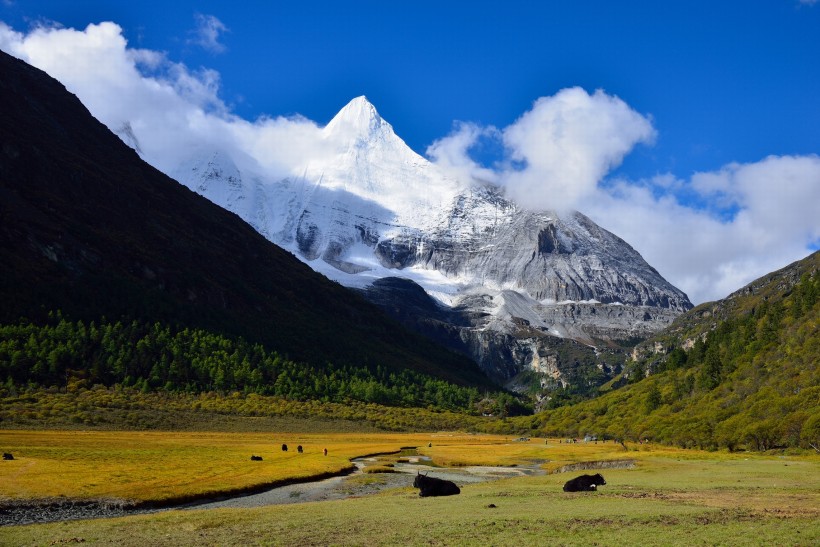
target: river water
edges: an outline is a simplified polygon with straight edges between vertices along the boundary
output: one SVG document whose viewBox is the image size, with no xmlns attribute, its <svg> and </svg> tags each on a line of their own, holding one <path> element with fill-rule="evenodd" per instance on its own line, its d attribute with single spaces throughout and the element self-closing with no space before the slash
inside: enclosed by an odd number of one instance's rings
<svg viewBox="0 0 820 547">
<path fill-rule="evenodd" d="M 431 467 L 428 457 L 411 455 L 403 458 L 409 461 L 394 464 L 392 473 L 367 474 L 372 481 L 362 481 L 362 470 L 367 464 L 376 462 L 377 458 L 363 458 L 351 460 L 358 469 L 353 473 L 345 476 L 328 478 L 323 480 L 279 487 L 255 494 L 233 497 L 229 499 L 189 504 L 184 508 L 203 509 L 230 507 L 236 508 L 344 499 L 368 495 L 392 488 L 411 487 L 416 473 L 425 473 L 430 476 L 453 481 L 460 486 L 466 484 L 527 475 L 543 474 L 538 462 L 531 465 L 518 467 L 501 467 L 473 466 L 453 468 Z"/>
<path fill-rule="evenodd" d="M 274 488 L 258 493 L 205 500 L 157 509 L 125 508 L 103 503 L 69 501 L 45 505 L 13 506 L 0 510 L 0 525 L 17 525 L 81 519 L 108 518 L 128 515 L 180 509 L 248 508 L 274 505 L 345 499 L 370 495 L 387 489 L 411 487 L 416 473 L 425 473 L 430 476 L 453 481 L 460 486 L 467 484 L 520 476 L 545 474 L 540 467 L 541 461 L 534 461 L 525 466 L 505 467 L 472 466 L 452 468 L 433 467 L 428 457 L 416 455 L 414 451 L 405 451 L 393 466 L 393 473 L 366 474 L 362 471 L 367 465 L 377 463 L 378 457 L 361 458 L 352 460 L 357 469 L 352 474 Z"/>
</svg>

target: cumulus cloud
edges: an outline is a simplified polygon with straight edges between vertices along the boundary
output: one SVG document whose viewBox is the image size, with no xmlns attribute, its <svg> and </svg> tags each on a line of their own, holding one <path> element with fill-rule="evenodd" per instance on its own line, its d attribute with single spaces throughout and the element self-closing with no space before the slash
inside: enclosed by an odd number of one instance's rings
<svg viewBox="0 0 820 547">
<path fill-rule="evenodd" d="M 218 18 L 212 15 L 206 15 L 198 13 L 195 16 L 196 28 L 191 32 L 192 38 L 188 40 L 188 43 L 200 46 L 204 49 L 213 53 L 221 53 L 226 50 L 226 46 L 219 41 L 221 34 L 230 31 Z"/>
<path fill-rule="evenodd" d="M 630 243 L 669 280 L 686 292 L 695 303 L 722 298 L 758 277 L 808 255 L 820 242 L 820 156 L 771 156 L 757 162 L 744 164 L 733 163 L 713 172 L 695 174 L 688 180 L 679 180 L 668 174 L 649 181 L 616 181 L 605 190 L 600 190 L 589 200 L 584 209 L 589 216 Z M 711 205 L 704 208 L 687 206 L 678 198 L 684 191 Z"/>
<path fill-rule="evenodd" d="M 510 196 L 529 207 L 551 209 L 577 208 L 633 245 L 661 274 L 686 292 L 695 303 L 723 297 L 757 277 L 803 257 L 820 245 L 820 158 L 816 156 L 772 156 L 753 163 L 734 163 L 684 179 L 667 172 L 648 180 L 606 180 L 607 176 L 637 144 L 651 144 L 656 134 L 650 118 L 633 110 L 622 100 L 604 92 L 570 88 L 539 100 L 512 125 L 502 129 L 458 122 L 451 134 L 431 144 L 427 155 L 454 178 L 483 180 L 503 185 Z M 304 166 L 323 160 L 330 151 L 318 124 L 300 117 L 264 117 L 250 122 L 235 115 L 221 99 L 219 73 L 205 69 L 194 71 L 159 52 L 129 47 L 120 27 L 108 21 L 79 30 L 44 25 L 21 34 L 0 22 L 0 48 L 51 74 L 78 96 L 94 115 L 114 131 L 128 126 L 146 161 L 171 174 L 185 157 L 207 148 L 228 152 L 240 168 L 265 174 L 269 180 L 302 173 Z M 471 154 L 488 141 L 504 150 L 501 159 L 489 166 L 476 162 Z"/>
<path fill-rule="evenodd" d="M 503 175 L 503 183 L 511 198 L 536 208 L 552 208 L 562 210 L 576 208 L 595 191 L 600 180 L 613 168 L 619 165 L 627 153 L 638 143 L 651 143 L 655 137 L 655 131 L 649 119 L 634 111 L 622 100 L 598 90 L 591 95 L 581 88 L 563 89 L 553 96 L 538 99 L 530 110 L 503 131 L 503 140 L 513 162 L 523 163 L 522 169 L 507 169 Z"/>
<path fill-rule="evenodd" d="M 470 150 L 476 146 L 480 139 L 484 138 L 493 139 L 498 138 L 500 134 L 495 127 L 482 127 L 474 123 L 456 122 L 453 132 L 449 135 L 433 142 L 427 149 L 426 153 L 428 157 L 451 176 L 461 180 L 477 180 L 496 183 L 500 180 L 494 170 L 480 166 L 470 155 Z"/>
<path fill-rule="evenodd" d="M 427 151 L 428 156 L 442 167 L 465 176 L 498 182 L 512 199 L 535 209 L 571 210 L 578 207 L 596 191 L 598 183 L 639 143 L 652 144 L 656 133 L 649 119 L 633 110 L 623 101 L 600 90 L 590 94 L 577 87 L 562 90 L 552 96 L 539 98 L 530 110 L 502 131 L 492 127 L 483 128 L 475 124 L 458 123 L 450 135 L 435 142 Z M 470 156 L 470 150 L 481 137 L 498 139 L 506 150 L 505 158 L 491 171 L 478 165 Z"/>
<path fill-rule="evenodd" d="M 119 26 L 110 22 L 90 25 L 83 30 L 41 26 L 25 34 L 16 32 L 0 21 L 0 49 L 5 51 L 49 73 L 79 97 L 92 114 L 114 131 L 128 123 L 139 144 L 144 158 L 165 173 L 172 173 L 183 159 L 204 148 L 220 149 L 232 154 L 240 165 L 254 170 L 265 169 L 272 178 L 288 176 L 295 165 L 305 165 L 323 150 L 320 127 L 308 120 L 298 117 L 265 117 L 251 122 L 235 116 L 219 97 L 220 80 L 217 72 L 206 69 L 195 71 L 168 59 L 165 54 L 150 50 L 129 48 Z"/>
</svg>

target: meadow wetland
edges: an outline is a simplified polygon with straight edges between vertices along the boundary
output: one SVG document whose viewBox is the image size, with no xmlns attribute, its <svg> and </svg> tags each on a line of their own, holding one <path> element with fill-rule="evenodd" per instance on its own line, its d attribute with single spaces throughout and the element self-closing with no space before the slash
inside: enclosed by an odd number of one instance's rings
<svg viewBox="0 0 820 547">
<path fill-rule="evenodd" d="M 174 544 L 179 545 L 370 545 L 374 544 L 493 545 L 529 544 L 668 545 L 817 545 L 820 536 L 820 458 L 812 454 L 710 452 L 648 444 L 604 442 L 568 443 L 564 440 L 464 433 L 261 433 L 2 430 L 0 447 L 16 459 L 0 462 L 0 506 L 5 513 L 15 506 L 62 502 L 105 501 L 127 507 L 164 509 L 153 513 L 0 527 L 0 545 L 53 545 L 77 542 L 106 545 Z M 325 501 L 213 508 L 190 506 L 184 502 L 239 498 L 239 494 L 262 491 L 289 484 L 291 498 L 312 499 L 306 494 L 317 479 L 351 472 L 355 459 L 358 470 L 341 481 L 347 495 Z M 403 483 L 390 478 L 424 468 L 431 476 L 454 476 L 462 494 L 444 498 L 420 498 L 406 478 Z M 584 472 L 602 472 L 608 483 L 594 492 L 564 493 L 563 483 Z M 478 479 L 467 478 L 472 469 L 495 469 L 503 472 Z"/>
</svg>

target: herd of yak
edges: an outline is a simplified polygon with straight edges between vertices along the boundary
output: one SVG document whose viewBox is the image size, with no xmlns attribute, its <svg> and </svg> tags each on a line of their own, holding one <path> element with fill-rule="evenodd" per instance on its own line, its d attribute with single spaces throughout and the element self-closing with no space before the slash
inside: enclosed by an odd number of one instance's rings
<svg viewBox="0 0 820 547">
<path fill-rule="evenodd" d="M 423 497 L 455 495 L 460 494 L 460 489 L 454 482 L 433 477 L 417 472 L 413 485 L 420 490 L 419 496 Z M 582 475 L 568 481 L 563 485 L 563 492 L 570 492 L 596 491 L 598 486 L 607 484 L 602 475 L 600 473 L 593 475 Z M 3 453 L 3 460 L 14 460 L 13 455 L 9 453 Z M 261 456 L 251 455 L 251 461 L 263 461 Z M 299 453 L 303 453 L 303 447 L 300 445 L 296 448 Z M 283 452 L 288 450 L 287 445 L 283 444 L 282 448 Z M 324 449 L 324 455 L 327 456 L 327 449 Z"/>
<path fill-rule="evenodd" d="M 423 497 L 434 496 L 446 496 L 459 494 L 460 490 L 456 484 L 451 481 L 428 476 L 419 472 L 416 477 L 413 484 L 414 487 L 420 489 L 419 496 Z M 598 473 L 594 475 L 582 475 L 568 481 L 563 485 L 563 492 L 569 492 L 596 491 L 598 486 L 607 484 L 602 475 Z"/>
<path fill-rule="evenodd" d="M 419 496 L 423 497 L 456 495 L 460 493 L 460 489 L 454 482 L 429 476 L 418 472 L 414 480 L 413 487 L 420 489 Z M 563 492 L 569 492 L 596 491 L 598 486 L 607 484 L 602 475 L 598 473 L 594 475 L 582 475 L 568 481 L 563 485 Z M 263 461 L 261 456 L 251 455 L 251 461 Z M 303 447 L 300 445 L 296 448 L 299 453 L 303 453 Z M 282 451 L 288 451 L 287 445 L 283 444 Z M 324 449 L 324 455 L 327 456 L 327 449 Z"/>
</svg>

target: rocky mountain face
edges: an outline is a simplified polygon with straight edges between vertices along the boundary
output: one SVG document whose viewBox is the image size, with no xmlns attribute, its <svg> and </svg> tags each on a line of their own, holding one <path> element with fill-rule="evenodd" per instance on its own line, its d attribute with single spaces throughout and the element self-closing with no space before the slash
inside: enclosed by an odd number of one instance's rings
<svg viewBox="0 0 820 547">
<path fill-rule="evenodd" d="M 493 385 L 470 359 L 447 351 L 402 327 L 365 299 L 320 275 L 258 233 L 240 218 L 189 190 L 149 165 L 89 113 L 78 99 L 48 75 L 0 51 L 0 263 L 0 323 L 43 319 L 49 312 L 59 310 L 73 321 L 130 320 L 210 331 L 265 345 L 293 360 L 321 367 L 329 362 L 341 366 L 385 366 L 393 370 L 411 369 L 461 384 L 493 389 Z M 195 191 L 253 218 L 260 229 L 276 206 L 258 211 L 248 205 L 265 205 L 271 186 L 256 185 L 238 170 L 204 155 L 192 173 Z M 127 126 L 123 131 L 137 140 Z"/>
<path fill-rule="evenodd" d="M 293 176 L 273 180 L 251 166 L 240 168 L 225 152 L 213 151 L 181 164 L 172 176 L 193 190 L 241 216 L 267 238 L 293 252 L 314 269 L 347 286 L 356 288 L 408 325 L 473 357 L 490 376 L 515 386 L 520 375 L 534 373 L 542 386 L 568 385 L 574 368 L 582 365 L 602 371 L 615 370 L 622 359 L 611 352 L 621 344 L 655 333 L 692 306 L 685 294 L 667 282 L 626 243 L 578 212 L 560 215 L 552 211 L 529 211 L 506 199 L 501 189 L 477 182 L 455 180 L 409 148 L 363 96 L 352 100 L 323 130 L 324 147 L 331 152 L 321 159 L 295 170 Z"/>
</svg>

